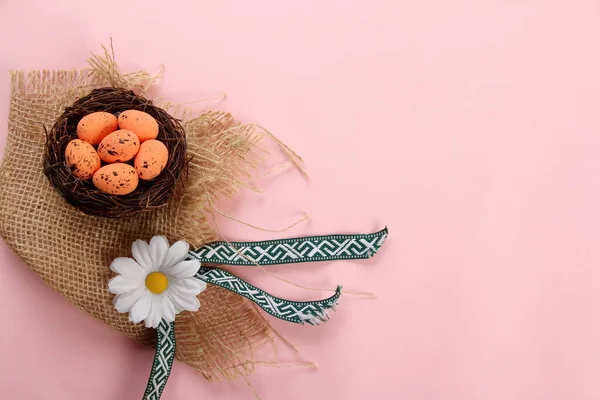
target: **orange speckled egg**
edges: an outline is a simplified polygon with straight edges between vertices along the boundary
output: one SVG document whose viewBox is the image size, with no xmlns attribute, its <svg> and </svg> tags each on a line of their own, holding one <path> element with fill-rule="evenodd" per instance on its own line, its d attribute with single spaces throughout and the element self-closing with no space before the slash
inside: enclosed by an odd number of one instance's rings
<svg viewBox="0 0 600 400">
<path fill-rule="evenodd" d="M 120 129 L 124 129 L 132 131 L 136 133 L 142 143 L 148 140 L 154 139 L 158 136 L 159 128 L 157 121 L 150 115 L 144 112 L 136 110 L 128 110 L 123 112 L 119 115 L 118 122 Z"/>
<path fill-rule="evenodd" d="M 134 168 L 130 165 L 122 163 L 116 163 L 112 164 L 109 164 L 101 168 L 94 174 L 92 182 L 96 188 L 105 193 L 115 195 L 126 195 L 132 192 L 137 188 L 139 181 L 138 176 Z"/>
<path fill-rule="evenodd" d="M 106 112 L 94 112 L 83 117 L 79 122 L 77 126 L 77 134 L 80 139 L 93 145 L 97 145 L 109 134 L 117 130 L 118 128 L 118 122 L 115 116 Z"/>
<path fill-rule="evenodd" d="M 125 162 L 134 158 L 140 147 L 140 143 L 136 134 L 128 130 L 119 130 L 110 134 L 104 138 L 98 147 L 98 154 L 101 160 L 108 163 L 121 162 Z"/>
<path fill-rule="evenodd" d="M 101 162 L 99 157 L 92 145 L 79 139 L 75 139 L 68 143 L 65 152 L 65 158 L 67 165 L 71 170 L 74 176 L 85 180 L 90 179 L 101 166 Z"/>
<path fill-rule="evenodd" d="M 134 167 L 140 179 L 147 180 L 151 180 L 159 175 L 167 164 L 168 156 L 168 150 L 164 144 L 157 140 L 149 140 L 141 144 L 139 151 L 134 160 Z"/>
</svg>

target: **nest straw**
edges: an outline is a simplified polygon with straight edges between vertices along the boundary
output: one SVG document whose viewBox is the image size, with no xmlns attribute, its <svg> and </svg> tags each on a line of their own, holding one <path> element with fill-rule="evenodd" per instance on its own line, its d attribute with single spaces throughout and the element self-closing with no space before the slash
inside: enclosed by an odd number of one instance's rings
<svg viewBox="0 0 600 400">
<path fill-rule="evenodd" d="M 177 182 L 187 165 L 185 132 L 179 121 L 172 117 L 164 110 L 153 105 L 151 101 L 140 96 L 129 90 L 117 88 L 101 88 L 93 90 L 90 94 L 79 99 L 58 118 L 47 135 L 44 154 L 44 172 L 50 182 L 68 203 L 87 214 L 113 218 L 122 218 L 165 206 L 174 193 Z M 161 174 L 153 180 L 149 181 L 140 180 L 137 189 L 124 197 L 107 194 L 97 189 L 90 180 L 81 180 L 73 175 L 65 160 L 65 150 L 68 143 L 77 137 L 76 128 L 81 118 L 90 113 L 102 111 L 114 114 L 128 110 L 138 110 L 146 112 L 156 119 L 160 128 L 157 139 L 164 143 L 169 152 L 167 164 Z"/>
</svg>

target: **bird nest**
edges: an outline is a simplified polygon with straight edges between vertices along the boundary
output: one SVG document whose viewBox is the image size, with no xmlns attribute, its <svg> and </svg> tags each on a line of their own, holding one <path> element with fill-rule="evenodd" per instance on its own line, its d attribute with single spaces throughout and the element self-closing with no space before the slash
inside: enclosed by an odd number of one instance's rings
<svg viewBox="0 0 600 400">
<path fill-rule="evenodd" d="M 133 91 L 117 88 L 103 88 L 94 90 L 89 94 L 79 99 L 60 116 L 47 134 L 44 156 L 44 172 L 50 182 L 68 203 L 85 213 L 98 216 L 116 218 L 128 217 L 142 212 L 156 209 L 166 205 L 175 192 L 177 182 L 186 168 L 186 148 L 185 131 L 179 122 L 164 110 L 153 105 L 152 101 L 137 95 Z M 167 163 L 161 174 L 151 181 L 140 180 L 138 187 L 130 194 L 122 196 L 111 195 L 98 190 L 90 180 L 82 180 L 74 176 L 65 159 L 65 151 L 68 143 L 77 137 L 77 124 L 87 114 L 101 111 L 116 114 L 127 110 L 137 110 L 145 112 L 155 118 L 159 126 L 158 140 L 166 146 L 169 153 Z"/>
</svg>

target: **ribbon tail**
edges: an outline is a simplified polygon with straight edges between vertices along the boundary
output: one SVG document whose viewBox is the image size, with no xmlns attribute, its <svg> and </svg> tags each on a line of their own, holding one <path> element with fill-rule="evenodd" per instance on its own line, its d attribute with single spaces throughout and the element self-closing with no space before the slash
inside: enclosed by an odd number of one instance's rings
<svg viewBox="0 0 600 400">
<path fill-rule="evenodd" d="M 189 255 L 204 264 L 247 266 L 258 266 L 323 261 L 362 259 L 373 257 L 383 245 L 388 235 L 388 228 L 371 234 L 337 235 L 315 236 L 257 242 L 215 242 L 207 244 L 195 250 L 190 250 Z"/>
<path fill-rule="evenodd" d="M 317 301 L 299 302 L 282 299 L 271 295 L 247 282 L 224 270 L 217 268 L 213 268 L 201 267 L 199 271 L 195 276 L 205 282 L 219 286 L 234 292 L 250 300 L 256 304 L 266 312 L 282 320 L 299 324 L 304 324 L 317 325 L 322 322 L 326 322 L 329 318 L 328 313 L 336 308 L 341 292 L 341 286 L 338 286 L 334 295 L 326 299 Z"/>
<path fill-rule="evenodd" d="M 164 388 L 170 375 L 175 356 L 176 346 L 174 322 L 170 323 L 162 320 L 156 330 L 157 334 L 157 345 L 151 371 L 146 390 L 144 394 L 143 400 L 159 400 L 162 394 Z"/>
</svg>

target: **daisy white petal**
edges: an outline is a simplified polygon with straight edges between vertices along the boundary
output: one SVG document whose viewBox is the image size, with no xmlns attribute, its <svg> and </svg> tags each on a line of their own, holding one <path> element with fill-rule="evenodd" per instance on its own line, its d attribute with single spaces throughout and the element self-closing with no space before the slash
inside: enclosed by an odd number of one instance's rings
<svg viewBox="0 0 600 400">
<path fill-rule="evenodd" d="M 153 264 L 156 268 L 160 268 L 162 265 L 167 255 L 169 248 L 169 243 L 164 236 L 154 236 L 151 240 L 149 246 L 149 251 Z"/>
<path fill-rule="evenodd" d="M 152 327 L 157 328 L 158 326 L 161 322 L 163 318 L 162 307 L 162 299 L 167 296 L 154 296 L 153 298 L 153 302 L 152 306 L 155 311 L 155 315 Z"/>
<path fill-rule="evenodd" d="M 149 313 L 147 317 L 145 318 L 144 323 L 146 328 L 157 328 L 155 327 L 159 325 L 154 326 L 154 320 L 158 319 L 156 314 L 158 313 L 160 318 L 160 310 L 156 311 L 151 308 Z"/>
<path fill-rule="evenodd" d="M 145 274 L 144 269 L 134 260 L 130 258 L 124 257 L 117 258 L 111 263 L 110 268 L 113 272 L 126 276 L 141 276 Z"/>
<path fill-rule="evenodd" d="M 199 279 L 195 278 L 187 278 L 183 279 L 171 279 L 171 285 L 177 289 L 181 294 L 186 294 L 196 296 L 200 293 L 205 290 L 207 286 L 205 282 Z"/>
<path fill-rule="evenodd" d="M 198 294 L 204 291 L 207 287 L 207 283 L 205 281 L 195 278 L 190 279 L 186 280 L 189 285 L 193 285 L 199 288 L 199 290 Z"/>
<path fill-rule="evenodd" d="M 130 311 L 130 320 L 134 323 L 138 323 L 145 319 L 148 315 L 150 311 L 152 295 L 149 291 L 145 290 L 142 294 L 138 300 L 132 307 Z"/>
<path fill-rule="evenodd" d="M 194 297 L 191 299 L 193 304 L 193 308 L 187 310 L 190 311 L 195 312 L 199 310 L 200 306 L 200 302 L 198 298 L 196 297 Z"/>
<path fill-rule="evenodd" d="M 144 268 L 146 272 L 152 272 L 156 271 L 155 267 L 153 264 L 152 259 L 149 252 L 149 245 L 145 241 L 137 239 L 132 245 L 132 253 L 134 258 L 142 268 Z"/>
<path fill-rule="evenodd" d="M 114 300 L 114 304 L 117 311 L 121 313 L 125 313 L 130 311 L 132 307 L 140 298 L 144 291 L 142 287 L 137 288 L 129 291 L 115 296 Z"/>
<path fill-rule="evenodd" d="M 168 267 L 172 266 L 184 260 L 187 256 L 189 249 L 189 245 L 186 241 L 180 240 L 172 245 L 169 249 L 161 267 L 161 270 Z"/>
<path fill-rule="evenodd" d="M 168 296 L 164 296 L 163 298 L 162 296 L 162 305 L 161 303 L 162 316 L 168 324 L 175 320 L 176 312 L 174 304 L 172 302 Z"/>
<path fill-rule="evenodd" d="M 176 308 L 183 310 L 192 311 L 197 311 L 199 307 L 199 301 L 197 297 L 184 294 L 179 292 L 176 287 L 169 291 L 168 295 L 171 300 Z"/>
<path fill-rule="evenodd" d="M 122 275 L 118 275 L 110 279 L 108 285 L 110 293 L 117 294 L 121 294 L 129 291 L 139 286 L 143 281 L 143 277 L 126 277 Z"/>
<path fill-rule="evenodd" d="M 200 262 L 197 260 L 186 260 L 178 263 L 166 269 L 165 272 L 167 275 L 172 276 L 176 278 L 189 278 L 194 276 L 198 271 L 200 267 Z"/>
<path fill-rule="evenodd" d="M 153 295 L 151 298 L 151 303 L 150 310 L 147 317 L 145 319 L 145 326 L 148 328 L 152 327 L 153 328 L 157 328 L 162 318 L 162 309 L 161 305 L 162 301 L 161 296 Z"/>
</svg>

